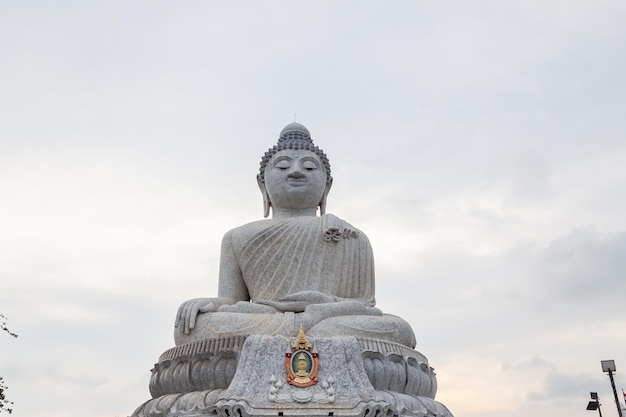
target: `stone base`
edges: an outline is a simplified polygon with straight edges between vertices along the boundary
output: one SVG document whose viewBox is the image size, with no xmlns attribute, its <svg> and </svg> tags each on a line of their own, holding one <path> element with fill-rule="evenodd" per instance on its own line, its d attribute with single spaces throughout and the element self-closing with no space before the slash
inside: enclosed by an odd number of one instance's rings
<svg viewBox="0 0 626 417">
<path fill-rule="evenodd" d="M 240 338 L 214 339 L 180 346 L 165 352 L 153 370 L 150 387 L 153 398 L 142 405 L 133 413 L 133 417 L 198 417 L 202 416 L 229 417 L 278 416 L 290 417 L 303 416 L 342 416 L 377 417 L 408 416 L 453 417 L 446 407 L 434 400 L 436 389 L 436 378 L 425 357 L 417 352 L 404 346 L 379 340 L 350 337 L 334 337 L 315 340 L 319 356 L 318 384 L 303 388 L 295 387 L 286 382 L 285 354 L 293 340 L 280 336 L 249 336 Z"/>
</svg>

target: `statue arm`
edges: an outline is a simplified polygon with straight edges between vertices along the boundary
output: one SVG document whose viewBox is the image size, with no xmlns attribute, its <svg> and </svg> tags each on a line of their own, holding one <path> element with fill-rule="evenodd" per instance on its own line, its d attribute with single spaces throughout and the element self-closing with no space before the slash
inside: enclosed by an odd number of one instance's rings
<svg viewBox="0 0 626 417">
<path fill-rule="evenodd" d="M 176 318 L 175 327 L 179 327 L 182 323 L 184 333 L 188 335 L 195 326 L 197 315 L 201 313 L 214 312 L 218 311 L 222 306 L 231 305 L 241 301 L 249 301 L 248 291 L 246 287 L 233 250 L 232 243 L 232 231 L 229 231 L 224 237 L 222 241 L 218 294 L 218 297 L 208 298 L 197 298 L 186 301 L 179 307 Z"/>
<path fill-rule="evenodd" d="M 233 246 L 233 231 L 231 230 L 224 235 L 222 242 L 220 261 L 219 281 L 218 290 L 218 297 L 231 300 L 230 305 L 240 301 L 250 301 L 248 289 L 243 279 L 243 276 Z"/>
</svg>

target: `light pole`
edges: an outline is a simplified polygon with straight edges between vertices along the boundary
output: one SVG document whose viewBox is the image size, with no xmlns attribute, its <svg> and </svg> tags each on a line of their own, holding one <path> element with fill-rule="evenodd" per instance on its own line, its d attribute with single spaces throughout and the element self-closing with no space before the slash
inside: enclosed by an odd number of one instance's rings
<svg viewBox="0 0 626 417">
<path fill-rule="evenodd" d="M 616 369 L 614 360 L 602 360 L 601 363 L 603 372 L 608 372 L 608 373 L 613 391 L 618 412 L 619 417 L 623 417 L 622 411 L 620 405 L 613 377 L 613 372 L 616 372 Z"/>
<path fill-rule="evenodd" d="M 590 392 L 590 394 L 592 401 L 589 401 L 589 402 L 586 409 L 588 410 L 592 410 L 592 411 L 597 409 L 599 413 L 599 416 L 602 417 L 602 413 L 601 412 L 599 398 L 596 392 Z"/>
</svg>

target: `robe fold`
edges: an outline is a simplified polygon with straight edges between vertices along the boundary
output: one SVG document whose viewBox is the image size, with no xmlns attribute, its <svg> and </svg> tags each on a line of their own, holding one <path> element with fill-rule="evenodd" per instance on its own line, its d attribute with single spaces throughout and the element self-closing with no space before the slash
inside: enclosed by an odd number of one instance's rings
<svg viewBox="0 0 626 417">
<path fill-rule="evenodd" d="M 265 300 L 277 300 L 281 297 L 301 291 L 318 291 L 339 299 L 357 299 L 372 307 L 375 303 L 374 292 L 374 266 L 372 250 L 366 235 L 344 221 L 332 215 L 324 215 L 320 217 L 301 217 L 257 222 L 253 233 L 238 238 L 237 260 L 245 283 L 252 301 Z"/>
</svg>

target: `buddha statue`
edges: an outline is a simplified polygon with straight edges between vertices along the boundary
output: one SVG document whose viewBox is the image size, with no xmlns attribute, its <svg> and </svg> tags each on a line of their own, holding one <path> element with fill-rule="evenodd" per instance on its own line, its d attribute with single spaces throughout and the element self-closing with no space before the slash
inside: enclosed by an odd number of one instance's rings
<svg viewBox="0 0 626 417">
<path fill-rule="evenodd" d="M 263 157 L 257 179 L 263 198 L 265 218 L 272 212 L 272 218 L 249 223 L 231 230 L 223 238 L 221 250 L 218 297 L 193 299 L 183 303 L 178 310 L 175 323 L 176 346 L 213 338 L 256 335 L 272 335 L 293 336 L 301 327 L 309 337 L 355 336 L 381 339 L 414 348 L 415 338 L 410 326 L 401 318 L 383 313 L 375 307 L 373 254 L 367 236 L 344 220 L 325 212 L 327 198 L 333 182 L 329 161 L 325 153 L 314 144 L 306 127 L 294 121 L 282 130 L 277 144 L 268 150 Z"/>
<path fill-rule="evenodd" d="M 343 220 L 326 212 L 326 201 L 333 182 L 329 160 L 323 151 L 313 144 L 309 131 L 300 123 L 291 123 L 282 130 L 277 144 L 268 150 L 262 158 L 257 181 L 263 197 L 265 219 L 243 225 L 225 233 L 222 243 L 217 297 L 191 299 L 178 308 L 175 324 L 175 346 L 165 351 L 153 368 L 149 386 L 151 398 L 136 409 L 132 417 L 257 417 L 280 416 L 291 417 L 336 415 L 346 417 L 454 417 L 444 405 L 436 401 L 437 379 L 425 356 L 414 349 L 415 337 L 408 323 L 398 317 L 383 313 L 375 307 L 373 254 L 367 235 Z"/>
</svg>

